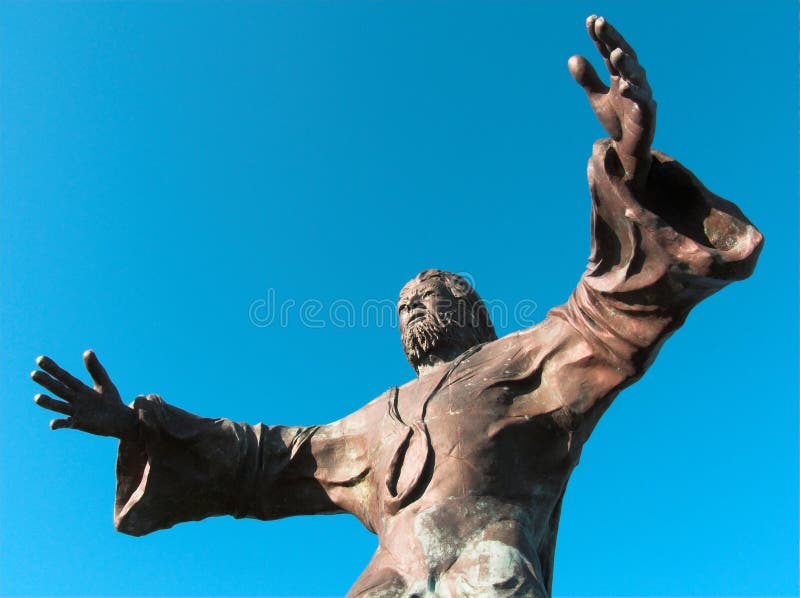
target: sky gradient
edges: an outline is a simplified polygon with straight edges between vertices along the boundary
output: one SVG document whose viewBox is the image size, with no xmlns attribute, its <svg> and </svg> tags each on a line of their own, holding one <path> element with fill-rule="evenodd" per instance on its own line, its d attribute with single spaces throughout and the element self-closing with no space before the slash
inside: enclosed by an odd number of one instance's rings
<svg viewBox="0 0 800 598">
<path fill-rule="evenodd" d="M 215 518 L 132 539 L 112 529 L 115 441 L 46 427 L 51 416 L 31 402 L 37 387 L 27 378 L 37 355 L 47 354 L 86 380 L 80 356 L 93 347 L 126 399 L 148 392 L 199 415 L 287 425 L 333 422 L 411 376 L 393 318 L 355 317 L 367 302 L 390 303 L 408 278 L 431 266 L 468 274 L 484 298 L 508 309 L 500 335 L 530 325 L 568 297 L 589 256 L 589 200 L 585 171 L 592 143 L 604 134 L 565 66 L 569 56 L 580 52 L 602 67 L 582 23 L 591 12 L 604 15 L 626 35 L 646 68 L 659 107 L 655 147 L 683 162 L 713 191 L 737 203 L 767 237 L 757 272 L 698 306 L 641 381 L 621 394 L 589 440 L 566 493 L 556 554 L 555 596 L 791 596 L 798 592 L 797 228 L 797 3 L 679 2 L 665 6 L 632 2 L 316 2 L 3 2 L 0 6 L 0 406 L 0 594 L 4 596 L 334 596 L 344 594 L 371 557 L 377 540 L 351 516 L 301 517 L 272 522 Z M 270 306 L 287 314 L 265 324 Z"/>
</svg>

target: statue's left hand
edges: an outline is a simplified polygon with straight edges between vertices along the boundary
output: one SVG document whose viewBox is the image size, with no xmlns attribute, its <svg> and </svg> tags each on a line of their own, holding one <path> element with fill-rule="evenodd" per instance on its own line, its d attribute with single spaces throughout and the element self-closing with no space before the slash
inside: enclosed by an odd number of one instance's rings
<svg viewBox="0 0 800 598">
<path fill-rule="evenodd" d="M 603 58 L 610 75 L 610 87 L 604 84 L 586 58 L 577 54 L 569 59 L 568 66 L 573 77 L 584 89 L 597 118 L 611 138 L 625 172 L 625 178 L 635 184 L 646 180 L 650 165 L 650 147 L 655 133 L 656 105 L 644 70 L 639 63 L 635 51 L 605 18 L 592 15 L 587 19 L 586 26 L 589 34 Z"/>
<path fill-rule="evenodd" d="M 66 418 L 52 420 L 50 425 L 53 430 L 68 428 L 103 436 L 112 436 L 122 439 L 135 439 L 138 435 L 138 420 L 134 410 L 124 404 L 116 387 L 93 351 L 89 350 L 84 353 L 84 362 L 94 382 L 94 387 L 90 387 L 55 363 L 52 359 L 42 356 L 37 359 L 37 365 L 43 369 L 31 372 L 32 380 L 42 386 L 63 400 L 58 400 L 43 394 L 37 394 L 34 399 L 36 404 L 44 408 L 67 416 Z"/>
</svg>

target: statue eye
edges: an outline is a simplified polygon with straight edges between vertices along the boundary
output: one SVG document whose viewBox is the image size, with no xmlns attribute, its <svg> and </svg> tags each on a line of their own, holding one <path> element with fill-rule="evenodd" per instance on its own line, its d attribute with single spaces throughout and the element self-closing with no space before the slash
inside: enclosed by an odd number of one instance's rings
<svg viewBox="0 0 800 598">
<path fill-rule="evenodd" d="M 435 294 L 435 291 L 431 289 L 429 289 L 422 294 L 422 298 L 426 298 Z"/>
</svg>

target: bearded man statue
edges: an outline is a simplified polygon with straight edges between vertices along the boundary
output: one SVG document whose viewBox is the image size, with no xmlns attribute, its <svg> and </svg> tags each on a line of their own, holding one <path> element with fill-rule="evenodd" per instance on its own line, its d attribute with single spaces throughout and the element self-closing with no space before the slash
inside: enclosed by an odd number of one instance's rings
<svg viewBox="0 0 800 598">
<path fill-rule="evenodd" d="M 292 515 L 347 512 L 378 536 L 378 549 L 348 595 L 352 597 L 427 596 L 457 597 L 550 596 L 554 549 L 562 500 L 568 480 L 595 425 L 620 391 L 641 377 L 665 340 L 681 325 L 692 307 L 730 282 L 747 277 L 753 271 L 763 237 L 735 206 L 711 193 L 684 167 L 650 147 L 655 128 L 655 105 L 645 74 L 632 48 L 605 19 L 590 16 L 586 26 L 611 75 L 606 87 L 584 57 L 571 57 L 569 68 L 610 137 L 596 143 L 587 169 L 592 200 L 592 250 L 587 267 L 567 303 L 550 311 L 538 325 L 498 339 L 482 300 L 462 277 L 438 270 L 425 270 L 403 287 L 397 304 L 403 348 L 418 377 L 387 391 L 352 414 L 327 425 L 299 427 L 251 425 L 198 417 L 170 405 L 156 395 L 140 396 L 127 407 L 94 353 L 86 352 L 85 363 L 96 384 L 92 389 L 44 356 L 32 378 L 60 399 L 41 394 L 34 399 L 40 406 L 65 415 L 50 426 L 119 437 L 115 521 L 118 531 L 138 536 L 182 522 L 220 515 L 268 520 Z"/>
</svg>

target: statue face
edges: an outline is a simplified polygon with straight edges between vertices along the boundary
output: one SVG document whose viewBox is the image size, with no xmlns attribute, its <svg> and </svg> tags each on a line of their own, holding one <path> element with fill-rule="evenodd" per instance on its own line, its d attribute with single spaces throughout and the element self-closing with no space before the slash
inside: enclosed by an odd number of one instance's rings
<svg viewBox="0 0 800 598">
<path fill-rule="evenodd" d="M 429 279 L 422 282 L 414 280 L 407 284 L 401 292 L 398 304 L 399 321 L 401 334 L 410 328 L 419 325 L 428 317 L 446 324 L 455 309 L 455 300 L 447 287 L 440 279 Z"/>
<path fill-rule="evenodd" d="M 456 322 L 456 300 L 443 281 L 433 278 L 422 281 L 412 280 L 401 291 L 398 306 L 400 329 L 404 350 L 411 364 L 416 368 L 422 358 L 435 349 L 440 349 L 454 341 L 453 326 Z"/>
</svg>

